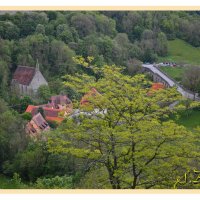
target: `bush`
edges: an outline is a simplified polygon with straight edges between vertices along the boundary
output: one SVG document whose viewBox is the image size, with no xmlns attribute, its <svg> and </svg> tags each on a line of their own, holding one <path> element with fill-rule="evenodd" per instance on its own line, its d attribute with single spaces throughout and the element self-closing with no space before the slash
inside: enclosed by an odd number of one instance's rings
<svg viewBox="0 0 200 200">
<path fill-rule="evenodd" d="M 28 187 L 28 186 L 22 183 L 22 180 L 19 174 L 18 173 L 14 173 L 13 176 L 12 180 L 11 178 L 11 183 L 10 183 L 13 187 L 13 189 L 24 189 Z"/>
<path fill-rule="evenodd" d="M 45 85 L 41 85 L 38 89 L 38 96 L 41 102 L 42 103 L 46 103 L 48 101 L 51 96 L 51 92 L 49 86 Z"/>
<path fill-rule="evenodd" d="M 38 178 L 36 182 L 35 187 L 38 189 L 71 189 L 73 185 L 73 182 L 72 177 L 62 176 L 63 177 L 57 176 L 53 178 Z"/>
<path fill-rule="evenodd" d="M 24 112 L 26 113 L 21 114 L 21 117 L 25 120 L 30 121 L 32 118 L 32 114 L 30 113 Z"/>
<path fill-rule="evenodd" d="M 58 123 L 54 121 L 51 121 L 47 120 L 47 122 L 52 129 L 56 129 L 58 127 Z"/>
</svg>

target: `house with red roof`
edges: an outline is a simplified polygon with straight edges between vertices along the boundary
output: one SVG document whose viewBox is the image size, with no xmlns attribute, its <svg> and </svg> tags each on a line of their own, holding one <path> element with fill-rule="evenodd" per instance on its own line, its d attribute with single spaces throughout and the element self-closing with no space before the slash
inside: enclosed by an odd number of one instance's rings
<svg viewBox="0 0 200 200">
<path fill-rule="evenodd" d="M 67 105 L 72 104 L 72 101 L 65 95 L 55 95 L 57 96 L 53 96 L 49 99 L 51 99 L 51 102 L 55 107 L 61 105 L 59 106 L 63 106 Z"/>
<path fill-rule="evenodd" d="M 63 118 L 73 112 L 73 105 L 71 100 L 65 95 L 57 95 L 51 97 L 50 102 L 47 103 L 49 104 L 39 105 L 38 106 L 30 105 L 28 106 L 25 112 L 30 113 L 31 113 L 32 116 L 34 116 L 39 112 L 39 108 L 41 108 L 43 109 L 43 113 L 47 121 L 54 121 L 58 123 L 60 123 L 65 119 Z"/>
<path fill-rule="evenodd" d="M 39 108 L 42 108 L 43 110 L 44 115 L 46 120 L 49 121 L 54 121 L 58 123 L 60 123 L 64 120 L 64 116 L 60 116 L 60 113 L 64 111 L 61 109 L 56 109 L 52 107 L 48 107 L 45 105 L 37 106 L 29 105 L 26 110 L 25 112 L 30 113 L 31 113 L 32 117 L 33 117 L 39 113 Z"/>
<path fill-rule="evenodd" d="M 59 123 L 60 123 L 64 120 L 64 116 L 60 116 L 62 115 L 60 114 L 63 110 L 62 109 L 58 109 L 54 108 L 43 107 L 45 119 L 48 121 L 53 121 Z"/>
<path fill-rule="evenodd" d="M 89 99 L 94 98 L 100 95 L 100 94 L 95 88 L 91 88 L 91 90 L 85 94 L 82 98 L 80 102 L 81 106 L 84 106 L 89 104 L 91 100 Z"/>
<path fill-rule="evenodd" d="M 25 112 L 30 113 L 31 113 L 32 117 L 38 113 L 39 106 L 29 105 L 28 106 Z"/>
<path fill-rule="evenodd" d="M 18 66 L 15 72 L 14 73 L 11 84 L 13 89 L 17 90 L 17 93 L 18 91 L 20 95 L 26 95 L 33 96 L 38 93 L 37 92 L 38 88 L 42 85 L 49 85 L 40 71 L 39 68 L 38 60 L 35 68 L 26 66 Z"/>
<path fill-rule="evenodd" d="M 158 83 L 153 83 L 151 89 L 155 91 L 156 90 L 164 89 L 165 87 L 166 86 L 162 83 L 156 82 Z"/>
<path fill-rule="evenodd" d="M 148 93 L 149 97 L 150 96 L 156 91 L 160 90 L 165 89 L 165 85 L 162 83 L 156 82 L 158 83 L 153 83 L 151 87 L 149 92 Z"/>
<path fill-rule="evenodd" d="M 43 132 L 43 131 L 47 131 L 51 129 L 50 128 L 47 122 L 40 113 L 37 113 L 37 114 L 33 116 L 30 122 L 28 122 L 25 129 L 28 134 L 33 137 L 37 136 Z"/>
<path fill-rule="evenodd" d="M 59 109 L 63 111 L 65 111 L 65 116 L 69 114 L 73 111 L 73 105 L 71 100 L 65 95 L 55 95 L 57 96 L 52 96 L 50 100 L 51 100 L 49 104 L 48 102 L 48 107 L 53 107 L 51 108 Z"/>
</svg>

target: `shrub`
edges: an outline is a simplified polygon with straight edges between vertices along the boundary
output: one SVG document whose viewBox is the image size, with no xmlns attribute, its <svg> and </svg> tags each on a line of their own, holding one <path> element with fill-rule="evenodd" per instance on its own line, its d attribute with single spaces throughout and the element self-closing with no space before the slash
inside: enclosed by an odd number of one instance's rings
<svg viewBox="0 0 200 200">
<path fill-rule="evenodd" d="M 72 177 L 62 176 L 63 177 L 57 176 L 56 177 L 50 178 L 38 178 L 36 182 L 35 187 L 38 189 L 71 189 L 73 185 L 73 182 Z"/>
</svg>

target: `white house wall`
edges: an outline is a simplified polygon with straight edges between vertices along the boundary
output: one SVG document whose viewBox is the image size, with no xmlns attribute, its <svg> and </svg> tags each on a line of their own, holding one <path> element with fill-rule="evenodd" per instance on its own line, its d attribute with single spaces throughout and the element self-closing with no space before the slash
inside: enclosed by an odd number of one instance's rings
<svg viewBox="0 0 200 200">
<path fill-rule="evenodd" d="M 40 71 L 36 71 L 35 75 L 32 80 L 29 86 L 29 87 L 33 89 L 34 92 L 37 92 L 38 88 L 42 85 L 48 85 L 47 81 L 45 79 L 41 73 Z"/>
</svg>

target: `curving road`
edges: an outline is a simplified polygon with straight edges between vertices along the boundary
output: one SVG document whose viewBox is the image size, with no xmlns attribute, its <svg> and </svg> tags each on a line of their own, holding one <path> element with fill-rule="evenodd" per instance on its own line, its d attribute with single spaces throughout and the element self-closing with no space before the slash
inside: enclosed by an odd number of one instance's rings
<svg viewBox="0 0 200 200">
<path fill-rule="evenodd" d="M 193 100 L 194 98 L 194 96 L 192 92 L 189 92 L 184 89 L 184 88 L 179 85 L 174 81 L 171 79 L 165 74 L 158 69 L 158 68 L 151 64 L 143 64 L 142 66 L 145 68 L 147 68 L 154 73 L 158 74 L 160 77 L 168 83 L 170 87 L 176 86 L 177 87 L 177 91 L 183 95 L 181 96 L 184 96 L 185 97 Z M 200 98 L 197 97 L 194 99 L 199 101 L 200 99 Z"/>
</svg>

